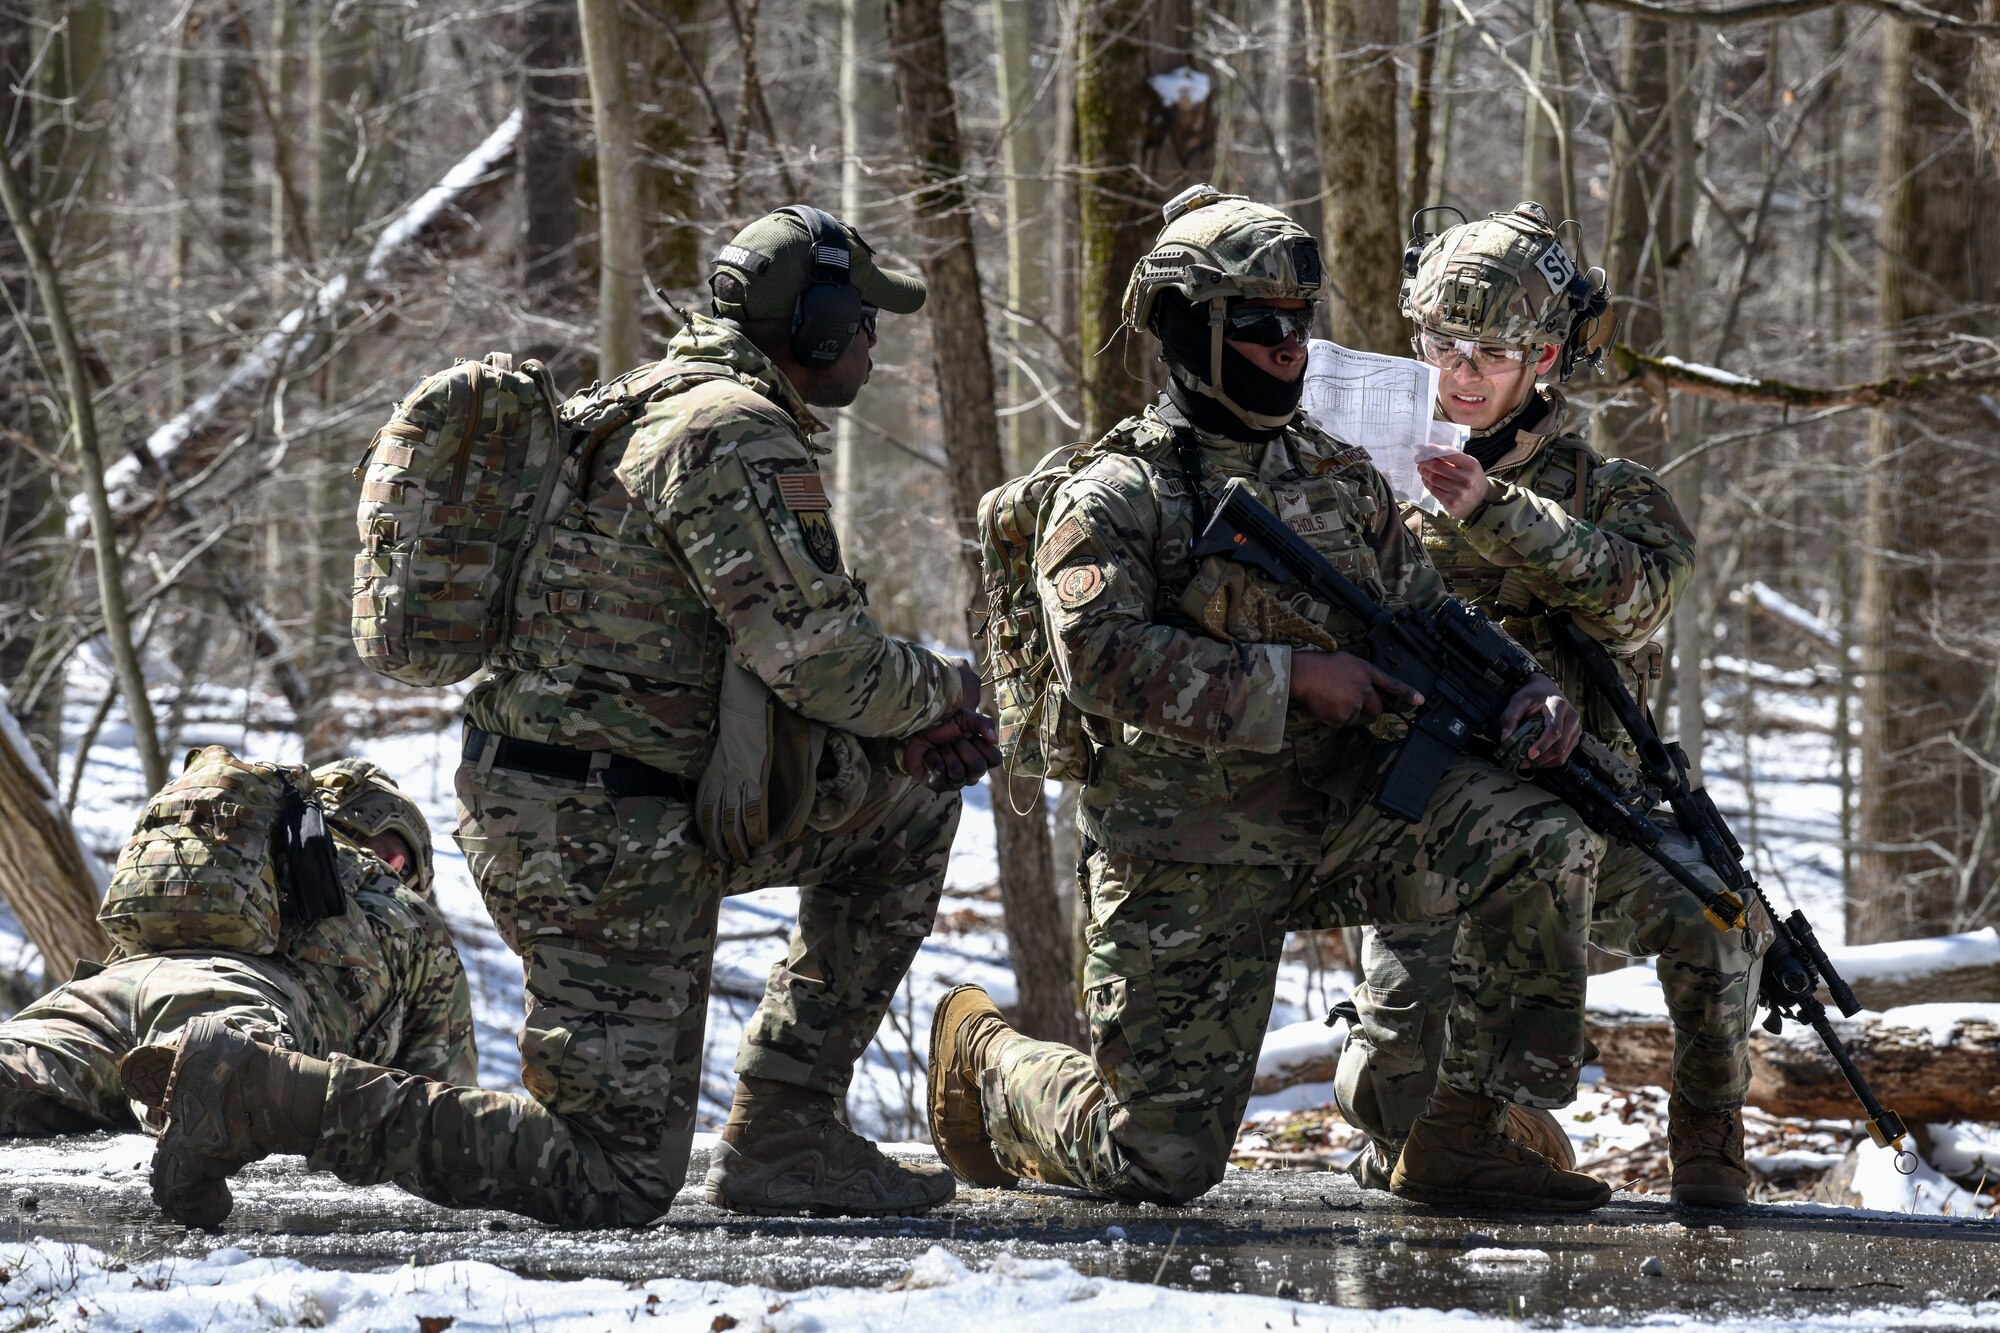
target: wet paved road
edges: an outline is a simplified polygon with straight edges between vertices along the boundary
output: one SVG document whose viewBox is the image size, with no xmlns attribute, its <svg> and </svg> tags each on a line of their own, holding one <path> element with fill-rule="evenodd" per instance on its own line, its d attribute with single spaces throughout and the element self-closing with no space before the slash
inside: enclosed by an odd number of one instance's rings
<svg viewBox="0 0 2000 1333">
<path fill-rule="evenodd" d="M 1026 1258 L 1061 1258 L 1085 1273 L 1194 1289 L 1254 1292 L 1353 1307 L 1432 1306 L 1531 1319 L 1634 1320 L 1659 1311 L 1755 1319 L 1923 1306 L 1937 1300 L 2000 1301 L 2000 1221 L 1919 1218 L 1804 1207 L 1765 1207 L 1706 1214 L 1623 1193 L 1597 1214 L 1566 1218 L 1444 1213 L 1357 1189 L 1343 1175 L 1239 1171 L 1193 1206 L 1174 1209 L 1101 1204 L 1047 1188 L 968 1192 L 928 1219 L 758 1220 L 720 1212 L 685 1192 L 665 1224 L 640 1232 L 559 1232 L 501 1214 L 441 1210 L 389 1188 L 353 1190 L 284 1162 L 258 1164 L 239 1182 L 237 1209 L 220 1237 L 161 1224 L 146 1195 L 140 1141 L 95 1135 L 52 1145 L 0 1145 L 0 1240 L 39 1236 L 78 1241 L 139 1260 L 233 1243 L 249 1252 L 348 1267 L 478 1258 L 532 1276 L 679 1277 L 795 1289 L 818 1284 L 874 1285 L 898 1278 L 930 1244 L 944 1242 L 967 1263 L 982 1264 L 1005 1247 Z"/>
</svg>

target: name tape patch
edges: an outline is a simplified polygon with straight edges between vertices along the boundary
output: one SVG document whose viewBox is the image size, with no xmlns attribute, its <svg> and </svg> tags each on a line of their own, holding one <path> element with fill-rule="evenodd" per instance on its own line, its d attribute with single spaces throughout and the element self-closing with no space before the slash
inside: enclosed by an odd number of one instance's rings
<svg viewBox="0 0 2000 1333">
<path fill-rule="evenodd" d="M 744 270 L 754 277 L 760 275 L 772 262 L 771 257 L 733 244 L 724 246 L 717 254 L 716 262 Z"/>
</svg>

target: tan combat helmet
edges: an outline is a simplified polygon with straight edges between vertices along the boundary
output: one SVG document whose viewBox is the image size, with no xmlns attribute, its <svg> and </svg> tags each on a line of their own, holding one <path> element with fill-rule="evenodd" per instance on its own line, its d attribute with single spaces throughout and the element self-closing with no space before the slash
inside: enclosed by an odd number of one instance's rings
<svg viewBox="0 0 2000 1333">
<path fill-rule="evenodd" d="M 1211 334 L 1209 381 L 1192 386 L 1200 393 L 1213 398 L 1254 428 L 1273 429 L 1286 425 L 1292 417 L 1272 418 L 1255 414 L 1232 401 L 1221 388 L 1226 305 L 1233 299 L 1318 299 L 1325 279 L 1318 243 L 1303 227 L 1276 209 L 1201 183 L 1182 192 L 1163 207 L 1166 224 L 1151 250 L 1135 266 L 1123 299 L 1123 317 L 1133 329 L 1150 330 L 1159 295 L 1166 288 L 1176 288 L 1193 303 L 1208 303 Z"/>
<path fill-rule="evenodd" d="M 385 833 L 397 833 L 411 848 L 415 858 L 414 877 L 405 877 L 411 888 L 427 899 L 431 897 L 433 880 L 432 843 L 427 822 L 419 809 L 378 765 L 350 757 L 325 764 L 312 771 L 317 794 L 330 824 L 353 841 L 364 845 Z"/>
<path fill-rule="evenodd" d="M 1563 246 L 1546 210 L 1536 202 L 1521 202 L 1511 213 L 1497 213 L 1432 234 L 1417 230 L 1426 209 L 1412 219 L 1412 238 L 1405 255 L 1400 310 L 1422 327 L 1445 335 L 1514 346 L 1562 347 L 1556 378 L 1566 380 L 1579 363 L 1597 366 L 1615 325 L 1602 269 L 1581 270 Z"/>
</svg>

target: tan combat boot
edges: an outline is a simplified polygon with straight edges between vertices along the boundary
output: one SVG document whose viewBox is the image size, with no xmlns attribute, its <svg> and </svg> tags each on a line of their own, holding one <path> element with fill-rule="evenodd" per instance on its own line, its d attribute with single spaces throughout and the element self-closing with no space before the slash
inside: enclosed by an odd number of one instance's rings
<svg viewBox="0 0 2000 1333">
<path fill-rule="evenodd" d="M 177 1044 L 142 1046 L 129 1053 L 120 1064 L 121 1082 L 129 1098 L 164 1112 L 167 1126 L 159 1140 L 151 1170 L 152 1197 L 171 1219 L 195 1227 L 215 1229 L 227 1218 L 234 1204 L 225 1180 L 247 1164 L 274 1153 L 310 1154 L 320 1139 L 331 1072 L 330 1063 L 261 1043 L 210 1015 L 193 1019 Z"/>
<path fill-rule="evenodd" d="M 847 1127 L 831 1093 L 759 1078 L 740 1077 L 729 1119 L 719 1137 L 704 1185 L 708 1203 L 735 1212 L 768 1215 L 878 1216 L 923 1213 L 951 1199 L 956 1188 L 948 1172 L 927 1166 L 907 1167 L 884 1156 L 875 1144 Z"/>
<path fill-rule="evenodd" d="M 1706 1112 L 1690 1106 L 1676 1091 L 1669 1101 L 1669 1149 L 1672 1166 L 1671 1199 L 1676 1204 L 1708 1208 L 1732 1208 L 1747 1205 L 1750 1177 L 1744 1154 L 1744 1130 L 1740 1109 Z"/>
<path fill-rule="evenodd" d="M 1538 1153 L 1566 1171 L 1574 1170 L 1576 1160 L 1573 1143 L 1549 1111 L 1509 1103 L 1503 1131 L 1508 1137 Z M 1391 1180 L 1402 1146 L 1371 1136 L 1345 1169 L 1362 1188 L 1391 1192 Z"/>
<path fill-rule="evenodd" d="M 1018 1179 L 997 1160 L 983 1120 L 979 1077 L 1001 1046 L 1022 1038 L 1007 1025 L 984 989 L 969 984 L 952 988 L 942 997 L 933 1015 L 927 1079 L 928 1119 L 933 1145 L 952 1173 L 973 1186 L 1004 1189 Z"/>
<path fill-rule="evenodd" d="M 1467 1093 L 1440 1082 L 1434 1090 L 1425 1113 L 1414 1124 L 1391 1177 L 1391 1190 L 1401 1197 L 1435 1205 L 1566 1212 L 1589 1211 L 1606 1203 L 1612 1192 L 1600 1179 L 1563 1168 L 1507 1135 L 1509 1103 L 1495 1097 Z"/>
<path fill-rule="evenodd" d="M 1576 1163 L 1574 1144 L 1552 1113 L 1544 1109 L 1509 1103 L 1504 1130 L 1508 1137 L 1529 1148 L 1566 1171 L 1573 1171 Z"/>
</svg>

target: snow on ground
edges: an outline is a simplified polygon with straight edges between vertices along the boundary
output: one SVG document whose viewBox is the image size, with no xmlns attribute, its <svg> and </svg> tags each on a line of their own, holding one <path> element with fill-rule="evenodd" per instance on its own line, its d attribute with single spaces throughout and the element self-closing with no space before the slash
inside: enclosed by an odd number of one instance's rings
<svg viewBox="0 0 2000 1333">
<path fill-rule="evenodd" d="M 13 1327 L 59 1330 L 142 1328 L 155 1333 L 194 1333 L 215 1328 L 294 1326 L 358 1333 L 379 1328 L 550 1333 L 632 1326 L 665 1330 L 739 1330 L 743 1333 L 806 1333 L 813 1330 L 915 1330 L 1002 1326 L 1022 1330 L 1198 1328 L 1220 1332 L 1277 1328 L 1382 1333 L 1414 1328 L 1472 1332 L 1521 1328 L 1519 1320 L 1429 1309 L 1353 1310 L 1252 1295 L 1191 1292 L 1084 1274 L 1061 1260 L 1019 1258 L 1004 1251 L 977 1269 L 936 1244 L 897 1279 L 873 1288 L 819 1287 L 793 1292 L 662 1277 L 637 1283 L 591 1278 L 562 1281 L 529 1279 L 478 1261 L 405 1266 L 374 1272 L 327 1271 L 222 1246 L 202 1257 L 134 1264 L 87 1247 L 35 1241 L 0 1245 L 0 1309 L 19 1316 Z M 1938 1302 L 1928 1306 L 1749 1320 L 1652 1315 L 1636 1323 L 1589 1322 L 1592 1329 L 1685 1327 L 1783 1333 L 1860 1333 L 1888 1326 L 1911 1329 L 1990 1329 L 2000 1306 Z M 1541 1250 L 1474 1249 L 1459 1260 L 1476 1271 L 1501 1272 L 1550 1261 Z"/>
</svg>

